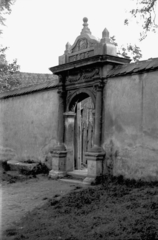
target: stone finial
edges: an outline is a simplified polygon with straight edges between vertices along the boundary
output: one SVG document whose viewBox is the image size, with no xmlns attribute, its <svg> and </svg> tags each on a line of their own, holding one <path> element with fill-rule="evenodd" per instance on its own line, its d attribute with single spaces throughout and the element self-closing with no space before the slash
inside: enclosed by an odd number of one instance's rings
<svg viewBox="0 0 158 240">
<path fill-rule="evenodd" d="M 88 23 L 88 18 L 86 17 L 84 17 L 83 20 L 84 23 L 83 24 L 84 27 L 88 27 L 87 21 Z"/>
<path fill-rule="evenodd" d="M 88 27 L 88 19 L 89 18 L 85 17 L 83 19 L 83 30 L 82 28 L 81 34 L 91 34 L 91 32 L 89 28 Z"/>
<path fill-rule="evenodd" d="M 109 31 L 105 28 L 102 33 L 102 37 L 101 42 L 104 43 L 109 43 L 110 41 L 109 35 Z"/>
<path fill-rule="evenodd" d="M 104 54 L 115 56 L 117 56 L 117 51 L 115 50 L 117 50 L 115 45 L 110 42 L 110 36 L 109 31 L 105 28 L 102 33 L 102 36 L 101 43 L 104 47 Z"/>
<path fill-rule="evenodd" d="M 67 41 L 65 48 L 65 52 L 69 52 L 71 47 L 71 44 L 68 42 Z"/>
<path fill-rule="evenodd" d="M 102 33 L 102 38 L 109 38 L 109 31 L 105 28 Z"/>
</svg>

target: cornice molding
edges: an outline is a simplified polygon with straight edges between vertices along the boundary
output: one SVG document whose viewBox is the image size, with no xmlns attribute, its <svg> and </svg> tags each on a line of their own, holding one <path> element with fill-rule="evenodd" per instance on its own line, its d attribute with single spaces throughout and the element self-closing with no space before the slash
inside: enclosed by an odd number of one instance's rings
<svg viewBox="0 0 158 240">
<path fill-rule="evenodd" d="M 121 65 L 129 63 L 130 61 L 129 59 L 123 58 L 117 56 L 105 55 L 98 55 L 91 57 L 84 59 L 83 59 L 68 63 L 59 65 L 49 68 L 50 71 L 55 74 L 58 75 L 61 73 L 72 70 L 73 69 L 77 69 L 92 65 L 96 64 L 100 65 L 109 63 L 113 64 L 117 65 L 115 64 Z"/>
</svg>

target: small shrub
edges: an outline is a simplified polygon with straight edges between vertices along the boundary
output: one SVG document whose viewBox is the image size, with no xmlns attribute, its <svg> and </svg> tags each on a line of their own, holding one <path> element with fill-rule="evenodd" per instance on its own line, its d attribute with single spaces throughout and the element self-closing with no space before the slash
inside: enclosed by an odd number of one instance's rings
<svg viewBox="0 0 158 240">
<path fill-rule="evenodd" d="M 10 170 L 10 166 L 8 165 L 7 161 L 2 161 L 2 169 L 5 171 L 9 171 Z"/>
</svg>

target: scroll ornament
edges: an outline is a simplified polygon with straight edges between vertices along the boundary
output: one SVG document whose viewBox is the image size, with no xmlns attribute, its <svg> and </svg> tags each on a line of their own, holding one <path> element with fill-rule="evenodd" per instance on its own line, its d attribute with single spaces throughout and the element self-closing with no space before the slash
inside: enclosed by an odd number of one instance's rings
<svg viewBox="0 0 158 240">
<path fill-rule="evenodd" d="M 95 77 L 95 76 L 99 75 L 99 69 L 95 69 L 95 70 L 87 72 L 79 73 L 75 75 L 69 76 L 67 77 L 67 81 L 70 82 L 75 82 L 83 80 L 88 80 Z"/>
</svg>

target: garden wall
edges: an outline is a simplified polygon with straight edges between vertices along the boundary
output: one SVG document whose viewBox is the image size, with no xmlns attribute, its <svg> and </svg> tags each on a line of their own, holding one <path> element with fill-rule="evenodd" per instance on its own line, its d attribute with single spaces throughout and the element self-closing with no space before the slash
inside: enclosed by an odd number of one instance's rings
<svg viewBox="0 0 158 240">
<path fill-rule="evenodd" d="M 103 147 L 106 152 L 106 160 L 104 164 L 104 172 L 108 172 L 115 175 L 123 175 L 128 178 L 133 178 L 137 179 L 142 178 L 146 179 L 151 178 L 158 179 L 158 93 L 158 71 L 141 74 L 137 74 L 121 77 L 109 78 L 104 90 L 103 131 Z"/>
<path fill-rule="evenodd" d="M 48 150 L 50 146 L 51 148 L 56 142 L 57 133 L 58 115 L 58 97 L 56 88 L 49 88 L 51 89 L 42 90 L 34 92 L 30 92 L 23 94 L 0 99 L 0 154 L 3 158 L 5 154 L 9 159 L 9 154 L 20 156 L 34 156 L 34 158 L 44 158 L 45 154 Z"/>
</svg>

